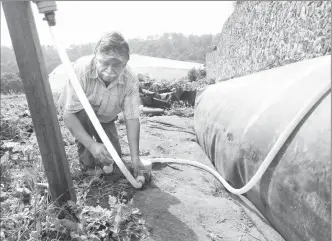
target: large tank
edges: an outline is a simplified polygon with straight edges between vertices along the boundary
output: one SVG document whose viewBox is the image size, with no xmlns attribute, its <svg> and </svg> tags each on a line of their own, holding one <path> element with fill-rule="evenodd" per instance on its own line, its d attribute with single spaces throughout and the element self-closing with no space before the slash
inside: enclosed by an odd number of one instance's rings
<svg viewBox="0 0 332 241">
<path fill-rule="evenodd" d="M 235 188 L 241 188 L 251 179 L 275 143 L 278 137 L 300 109 L 331 80 L 331 56 L 329 55 L 288 65 L 219 83 L 208 87 L 197 96 L 195 107 L 195 128 L 198 141 L 220 174 Z M 270 222 L 275 229 L 288 241 L 324 241 L 331 240 L 331 175 L 330 171 L 331 161 L 331 91 L 324 96 L 297 127 L 273 161 L 259 182 L 245 195 L 261 212 Z"/>
</svg>

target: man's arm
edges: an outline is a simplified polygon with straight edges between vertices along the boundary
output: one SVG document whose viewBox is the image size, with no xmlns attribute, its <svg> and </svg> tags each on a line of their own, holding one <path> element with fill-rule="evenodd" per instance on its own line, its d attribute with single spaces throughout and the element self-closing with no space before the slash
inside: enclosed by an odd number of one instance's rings
<svg viewBox="0 0 332 241">
<path fill-rule="evenodd" d="M 151 171 L 146 168 L 141 161 L 139 155 L 140 124 L 139 119 L 140 115 L 139 106 L 140 102 L 139 93 L 139 85 L 138 81 L 134 76 L 134 75 L 127 71 L 127 79 L 129 87 L 126 93 L 123 105 L 123 111 L 126 122 L 127 135 L 131 158 L 134 170 L 134 176 L 140 176 L 144 175 L 146 181 L 149 181 L 151 177 Z"/>
<path fill-rule="evenodd" d="M 134 167 L 135 166 L 138 164 L 139 160 L 139 147 L 140 127 L 140 123 L 138 118 L 133 118 L 135 119 L 130 119 L 126 120 L 126 124 L 127 134 L 129 144 L 131 159 L 133 163 Z"/>
<path fill-rule="evenodd" d="M 86 131 L 78 118 L 75 113 L 64 113 L 64 122 L 67 127 L 75 138 L 87 148 L 91 153 L 94 157 L 96 159 L 107 165 L 113 163 L 113 160 L 110 155 L 106 148 L 102 143 L 98 143 L 94 141 L 92 137 Z"/>
<path fill-rule="evenodd" d="M 88 149 L 90 149 L 91 146 L 94 142 L 93 138 L 87 133 L 83 126 L 78 118 L 75 113 L 64 113 L 63 118 L 65 124 L 75 138 L 81 143 Z"/>
<path fill-rule="evenodd" d="M 150 181 L 151 179 L 151 171 L 146 168 L 142 163 L 139 156 L 139 145 L 140 129 L 140 125 L 139 118 L 134 118 L 132 119 L 127 119 L 126 122 L 127 134 L 129 145 L 132 163 L 134 168 L 134 177 L 140 176 L 144 176 L 146 181 Z"/>
<path fill-rule="evenodd" d="M 139 97 L 139 85 L 138 81 L 131 72 L 127 69 L 126 73 L 127 75 L 128 88 L 126 92 L 123 104 L 123 111 L 125 119 L 127 132 L 128 142 L 130 150 L 131 159 L 135 170 L 135 166 L 137 166 L 140 161 L 139 158 L 139 145 L 140 127 L 139 116 L 140 118 L 139 107 L 140 100 Z"/>
</svg>

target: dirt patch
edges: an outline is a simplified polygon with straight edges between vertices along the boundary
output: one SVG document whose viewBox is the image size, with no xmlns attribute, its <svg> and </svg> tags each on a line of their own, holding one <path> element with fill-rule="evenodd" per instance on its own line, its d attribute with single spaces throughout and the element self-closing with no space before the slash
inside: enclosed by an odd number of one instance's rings
<svg viewBox="0 0 332 241">
<path fill-rule="evenodd" d="M 116 198 L 117 202 L 127 203 L 126 208 L 132 212 L 131 221 L 126 223 L 122 228 L 122 232 L 129 232 L 127 237 L 134 233 L 143 240 L 151 241 L 168 240 L 176 241 L 215 240 L 281 240 L 274 230 L 247 204 L 239 199 L 228 194 L 211 174 L 190 166 L 178 165 L 154 165 L 152 183 L 147 184 L 140 190 L 134 190 L 120 173 L 94 182 L 88 178 L 82 178 L 79 168 L 76 149 L 73 138 L 64 125 L 61 116 L 58 117 L 75 189 L 78 197 L 78 208 L 94 215 L 95 219 L 90 216 L 85 219 L 89 234 L 100 235 L 105 233 L 105 224 L 113 226 L 114 220 L 113 214 L 114 208 L 110 207 L 110 199 Z M 54 222 L 60 221 L 51 215 L 51 206 L 43 191 L 28 185 L 46 180 L 35 134 L 26 127 L 31 127 L 31 118 L 27 112 L 27 105 L 24 95 L 13 98 L 9 96 L 2 98 L 1 114 L 3 115 L 1 125 L 12 126 L 13 120 L 16 125 L 2 133 L 1 152 L 1 192 L 6 194 L 1 196 L 1 215 L 5 221 L 1 222 L 1 237 L 16 237 L 21 236 L 23 241 L 34 235 L 43 240 L 52 240 L 42 233 L 41 228 L 57 234 L 59 230 L 55 229 Z M 193 118 L 186 118 L 175 116 L 162 116 L 158 117 L 141 117 L 141 131 L 140 150 L 141 158 L 165 157 L 186 159 L 200 162 L 211 167 L 211 163 L 196 141 L 194 131 Z M 130 158 L 125 125 L 118 122 L 116 124 L 119 134 L 124 160 L 130 169 Z M 22 204 L 24 192 L 16 196 L 15 191 L 23 187 L 31 191 L 29 198 L 30 204 Z M 15 224 L 8 223 L 11 216 L 22 214 L 26 215 L 26 219 L 17 219 Z M 104 220 L 103 226 L 96 223 L 99 216 Z M 252 213 L 256 215 L 254 221 L 247 216 Z M 69 236 L 68 232 L 61 230 L 60 234 Z M 111 218 L 107 220 L 104 214 L 109 214 Z M 109 239 L 102 238 L 98 240 L 112 240 L 110 236 Z M 136 209 L 140 211 L 141 217 Z M 29 181 L 33 177 L 33 182 Z"/>
</svg>

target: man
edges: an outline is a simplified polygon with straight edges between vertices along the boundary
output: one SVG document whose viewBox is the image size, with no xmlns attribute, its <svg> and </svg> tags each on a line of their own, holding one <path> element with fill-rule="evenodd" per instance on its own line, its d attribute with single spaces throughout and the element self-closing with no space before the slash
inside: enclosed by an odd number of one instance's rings
<svg viewBox="0 0 332 241">
<path fill-rule="evenodd" d="M 79 59 L 73 64 L 73 68 L 90 103 L 110 140 L 120 157 L 121 157 L 121 148 L 117 132 L 114 121 L 119 113 L 123 111 L 125 119 L 131 158 L 135 176 L 143 174 L 148 181 L 152 173 L 145 169 L 141 162 L 139 155 L 139 137 L 140 133 L 139 110 L 139 86 L 138 81 L 131 72 L 127 65 L 129 58 L 129 46 L 120 33 L 112 32 L 102 36 L 95 48 L 93 55 L 83 57 Z M 76 140 L 79 156 L 79 160 L 82 166 L 83 171 L 87 173 L 93 173 L 96 168 L 100 170 L 102 166 L 112 164 L 113 160 L 104 145 L 101 141 L 77 96 L 71 84 L 68 80 L 66 85 L 59 99 L 59 103 L 63 110 L 63 116 L 64 122 Z"/>
</svg>

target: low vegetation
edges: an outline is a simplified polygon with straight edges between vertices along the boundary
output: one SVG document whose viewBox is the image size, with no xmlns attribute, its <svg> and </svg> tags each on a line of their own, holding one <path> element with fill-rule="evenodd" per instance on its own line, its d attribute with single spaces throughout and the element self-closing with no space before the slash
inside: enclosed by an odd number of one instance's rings
<svg viewBox="0 0 332 241">
<path fill-rule="evenodd" d="M 52 202 L 47 189 L 44 184 L 47 183 L 30 113 L 25 96 L 22 82 L 17 74 L 3 73 L 1 77 L 1 141 L 0 146 L 1 208 L 0 234 L 1 240 L 119 240 L 138 240 L 149 235 L 149 231 L 138 209 L 134 208 L 130 199 L 132 189 L 127 182 L 109 184 L 95 177 L 87 178 L 82 178 L 78 161 L 74 139 L 64 125 L 60 112 L 58 118 L 71 171 L 73 176 L 73 180 L 77 195 L 77 203 L 69 202 L 61 207 Z M 192 69 L 188 72 L 188 76 L 176 81 L 169 81 L 165 80 L 158 82 L 145 76 L 140 81 L 140 87 L 154 91 L 165 89 L 180 88 L 184 90 L 196 90 L 215 82 L 207 81 L 203 70 Z M 187 117 L 194 117 L 194 108 L 181 101 L 172 103 L 171 107 L 165 110 L 165 115 L 177 115 Z M 96 199 L 96 195 L 91 195 L 91 190 L 95 188 L 102 191 L 99 195 L 108 198 L 108 208 L 90 204 L 92 198 Z M 55 105 L 60 94 L 54 94 Z"/>
<path fill-rule="evenodd" d="M 58 118 L 72 175 L 77 197 L 76 203 L 70 201 L 63 206 L 59 206 L 52 202 L 46 185 L 47 181 L 44 170 L 32 121 L 24 94 L 9 94 L 1 96 L 1 134 L 0 153 L 1 157 L 0 168 L 1 187 L 0 198 L 0 211 L 1 215 L 0 222 L 0 240 L 16 240 L 112 240 L 116 241 L 135 240 L 148 236 L 149 232 L 139 210 L 132 205 L 132 188 L 124 178 L 114 183 L 106 182 L 102 179 L 95 177 L 82 177 L 79 166 L 75 144 L 73 138 L 65 127 L 59 112 Z M 98 203 L 104 196 L 107 200 L 106 206 Z M 92 194 L 92 190 L 99 190 L 99 193 Z M 58 95 L 53 97 L 57 99 Z"/>
</svg>

